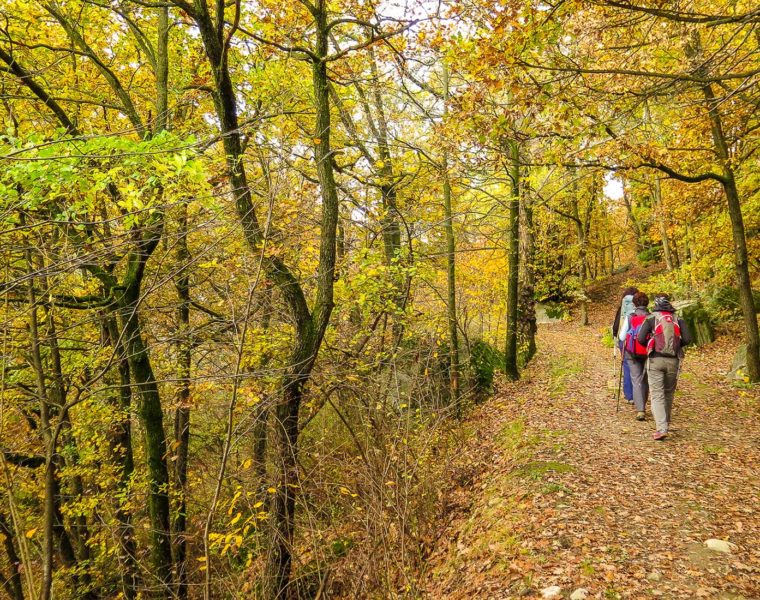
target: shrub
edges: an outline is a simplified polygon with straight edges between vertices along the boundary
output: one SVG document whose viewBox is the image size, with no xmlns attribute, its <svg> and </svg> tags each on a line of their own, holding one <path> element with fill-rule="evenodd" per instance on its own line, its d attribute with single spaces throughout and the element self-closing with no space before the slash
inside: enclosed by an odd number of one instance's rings
<svg viewBox="0 0 760 600">
<path fill-rule="evenodd" d="M 646 266 L 657 263 L 661 260 L 662 250 L 661 246 L 657 245 L 645 249 L 638 253 L 637 257 L 638 261 L 641 265 Z"/>
<path fill-rule="evenodd" d="M 473 376 L 475 389 L 478 394 L 486 394 L 490 392 L 493 385 L 494 375 L 497 370 L 502 370 L 505 359 L 503 353 L 493 346 L 482 340 L 477 340 L 472 344 L 470 352 L 470 366 Z"/>
</svg>

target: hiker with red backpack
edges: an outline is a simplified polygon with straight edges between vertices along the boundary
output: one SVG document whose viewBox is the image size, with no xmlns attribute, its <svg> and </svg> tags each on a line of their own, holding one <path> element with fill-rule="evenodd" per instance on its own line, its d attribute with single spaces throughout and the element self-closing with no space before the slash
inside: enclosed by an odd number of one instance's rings
<svg viewBox="0 0 760 600">
<path fill-rule="evenodd" d="M 632 299 L 634 310 L 625 320 L 621 326 L 618 338 L 623 344 L 624 359 L 629 369 L 632 386 L 632 397 L 636 412 L 636 419 L 640 421 L 645 420 L 645 411 L 649 390 L 648 380 L 646 368 L 647 354 L 646 344 L 640 343 L 637 338 L 640 329 L 650 314 L 648 310 L 649 298 L 644 292 L 637 292 Z"/>
<path fill-rule="evenodd" d="M 637 334 L 637 341 L 647 346 L 648 357 L 647 362 L 647 373 L 651 396 L 651 409 L 655 420 L 656 428 L 653 438 L 659 441 L 665 439 L 669 430 L 673 400 L 677 384 L 680 363 L 684 356 L 683 348 L 692 342 L 691 335 L 683 320 L 678 318 L 667 294 L 660 294 L 655 297 L 654 310 L 642 323 Z"/>
</svg>

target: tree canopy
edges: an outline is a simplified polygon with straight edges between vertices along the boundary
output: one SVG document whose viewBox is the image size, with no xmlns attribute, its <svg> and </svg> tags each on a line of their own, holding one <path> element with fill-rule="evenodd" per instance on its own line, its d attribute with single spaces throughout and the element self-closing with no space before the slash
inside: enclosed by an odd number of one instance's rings
<svg viewBox="0 0 760 600">
<path fill-rule="evenodd" d="M 296 2 L 177 0 L 0 0 L 1 200 L 0 455 L 4 481 L 0 507 L 0 579 L 9 598 L 116 598 L 319 597 L 329 584 L 348 597 L 415 588 L 415 570 L 424 559 L 441 461 L 435 460 L 453 421 L 489 392 L 494 368 L 514 381 L 536 351 L 536 302 L 557 311 L 568 305 L 588 324 L 589 285 L 634 263 L 664 263 L 663 290 L 684 298 L 723 295 L 735 299 L 728 316 L 743 319 L 747 381 L 760 381 L 759 339 L 754 291 L 760 271 L 760 10 L 754 1 L 562 1 L 300 0 Z"/>
</svg>

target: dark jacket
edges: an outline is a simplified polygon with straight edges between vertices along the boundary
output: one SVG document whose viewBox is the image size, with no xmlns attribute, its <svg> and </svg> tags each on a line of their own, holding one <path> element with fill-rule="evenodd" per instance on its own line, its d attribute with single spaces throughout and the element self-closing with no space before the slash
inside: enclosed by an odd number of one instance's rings
<svg viewBox="0 0 760 600">
<path fill-rule="evenodd" d="M 676 313 L 675 308 L 671 305 L 669 301 L 656 299 L 653 313 L 648 317 L 640 327 L 637 339 L 641 344 L 646 345 L 654 330 L 656 313 L 663 312 Z M 681 348 L 689 345 L 692 341 L 691 333 L 683 320 L 679 317 L 677 321 L 681 334 Z M 654 351 L 649 354 L 650 357 L 663 357 L 663 355 Z"/>
<path fill-rule="evenodd" d="M 628 317 L 629 321 L 628 326 L 630 331 L 630 318 L 636 315 L 649 315 L 649 310 L 645 307 L 637 307 L 634 312 Z M 625 356 L 630 358 L 641 362 L 645 361 L 647 357 L 638 355 L 632 354 L 625 350 Z M 642 329 L 644 325 L 642 322 Z"/>
<path fill-rule="evenodd" d="M 621 312 L 622 306 L 619 302 L 615 316 L 613 321 L 612 330 L 613 339 L 617 340 L 620 325 L 621 317 Z"/>
</svg>

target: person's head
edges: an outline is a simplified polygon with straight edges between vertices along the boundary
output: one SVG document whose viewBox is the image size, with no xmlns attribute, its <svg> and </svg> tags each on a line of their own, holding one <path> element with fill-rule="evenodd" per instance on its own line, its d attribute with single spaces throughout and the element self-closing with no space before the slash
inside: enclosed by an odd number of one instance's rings
<svg viewBox="0 0 760 600">
<path fill-rule="evenodd" d="M 649 298 L 646 293 L 639 291 L 633 295 L 633 299 L 632 299 L 634 306 L 638 308 L 642 307 L 646 308 L 649 303 Z"/>
<path fill-rule="evenodd" d="M 624 289 L 622 294 L 622 298 L 626 298 L 624 297 L 631 295 L 629 296 L 635 295 L 638 291 L 639 290 L 635 287 L 631 286 Z"/>
<path fill-rule="evenodd" d="M 670 302 L 671 298 L 670 294 L 664 293 L 657 293 L 654 298 L 654 311 L 662 310 L 667 311 L 672 311 L 673 308 Z"/>
</svg>

